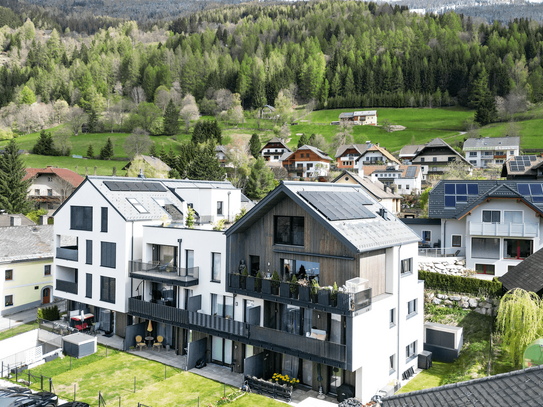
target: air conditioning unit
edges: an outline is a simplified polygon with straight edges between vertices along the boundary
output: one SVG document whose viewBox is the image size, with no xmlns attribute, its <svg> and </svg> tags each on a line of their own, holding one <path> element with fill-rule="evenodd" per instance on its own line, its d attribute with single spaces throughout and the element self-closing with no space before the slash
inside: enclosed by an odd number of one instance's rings
<svg viewBox="0 0 543 407">
<path fill-rule="evenodd" d="M 370 280 L 358 277 L 348 280 L 347 280 L 345 284 L 348 292 L 355 293 L 362 291 L 368 288 L 368 284 Z"/>
</svg>

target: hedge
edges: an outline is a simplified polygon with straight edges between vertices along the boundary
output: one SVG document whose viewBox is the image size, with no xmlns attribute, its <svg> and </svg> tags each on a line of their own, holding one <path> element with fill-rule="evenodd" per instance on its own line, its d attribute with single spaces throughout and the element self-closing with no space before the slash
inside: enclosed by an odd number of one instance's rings
<svg viewBox="0 0 543 407">
<path fill-rule="evenodd" d="M 491 281 L 465 277 L 448 275 L 432 272 L 420 270 L 418 273 L 418 278 L 425 281 L 425 288 L 457 293 L 480 295 L 486 295 L 499 297 L 503 296 L 502 283 L 495 278 Z"/>
<path fill-rule="evenodd" d="M 57 305 L 54 305 L 54 306 L 46 308 L 39 308 L 37 314 L 38 318 L 47 320 L 48 321 L 55 321 L 60 319 L 60 313 Z"/>
</svg>

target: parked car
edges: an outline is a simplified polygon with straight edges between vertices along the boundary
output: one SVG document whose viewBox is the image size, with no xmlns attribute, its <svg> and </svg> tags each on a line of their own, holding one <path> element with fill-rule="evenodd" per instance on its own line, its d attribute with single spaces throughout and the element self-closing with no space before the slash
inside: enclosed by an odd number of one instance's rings
<svg viewBox="0 0 543 407">
<path fill-rule="evenodd" d="M 8 391 L 0 394 L 0 407 L 56 407 L 58 403 L 58 398 L 54 393 L 44 392 L 34 394 L 28 393 L 21 393 L 13 391 Z"/>
</svg>

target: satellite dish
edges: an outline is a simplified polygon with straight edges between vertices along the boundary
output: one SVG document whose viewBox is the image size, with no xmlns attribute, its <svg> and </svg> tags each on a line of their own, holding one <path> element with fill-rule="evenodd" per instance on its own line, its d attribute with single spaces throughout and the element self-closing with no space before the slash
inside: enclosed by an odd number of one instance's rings
<svg viewBox="0 0 543 407">
<path fill-rule="evenodd" d="M 543 365 L 543 338 L 540 338 L 531 343 L 526 349 L 523 356 L 523 368 L 526 368 L 534 366 Z"/>
</svg>

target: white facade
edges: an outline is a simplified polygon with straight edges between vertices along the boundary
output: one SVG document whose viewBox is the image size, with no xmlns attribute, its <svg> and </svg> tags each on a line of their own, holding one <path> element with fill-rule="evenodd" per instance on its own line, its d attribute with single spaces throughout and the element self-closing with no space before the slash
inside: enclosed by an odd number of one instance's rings
<svg viewBox="0 0 543 407">
<path fill-rule="evenodd" d="M 518 265 L 522 260 L 542 247 L 541 236 L 543 229 L 541 218 L 536 216 L 535 212 L 523 203 L 512 200 L 493 199 L 478 206 L 462 219 L 442 219 L 441 236 L 444 247 L 455 247 L 452 240 L 454 236 L 456 247 L 465 247 L 466 257 L 466 268 L 474 270 L 479 274 L 486 275 L 490 278 L 494 276 L 502 276 L 509 271 L 509 268 Z M 495 222 L 483 220 L 483 212 L 487 212 L 485 217 L 494 216 Z"/>
<path fill-rule="evenodd" d="M 485 168 L 492 164 L 501 165 L 506 161 L 520 154 L 520 137 L 501 137 L 495 138 L 485 137 L 483 138 L 472 138 L 465 141 L 463 148 L 466 160 L 476 167 L 481 168 Z"/>
<path fill-rule="evenodd" d="M 76 188 L 68 181 L 53 173 L 46 173 L 44 174 L 39 174 L 34 178 L 32 179 L 32 183 L 28 189 L 28 195 L 31 200 L 35 202 L 38 209 L 47 210 L 47 215 L 51 216 L 60 205 Z"/>
<path fill-rule="evenodd" d="M 328 161 L 322 162 L 324 161 L 301 161 L 299 162 L 295 162 L 296 167 L 297 171 L 301 168 L 303 173 L 303 177 L 312 178 L 323 176 L 328 176 L 330 169 L 330 162 Z"/>
</svg>

